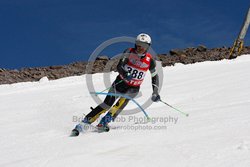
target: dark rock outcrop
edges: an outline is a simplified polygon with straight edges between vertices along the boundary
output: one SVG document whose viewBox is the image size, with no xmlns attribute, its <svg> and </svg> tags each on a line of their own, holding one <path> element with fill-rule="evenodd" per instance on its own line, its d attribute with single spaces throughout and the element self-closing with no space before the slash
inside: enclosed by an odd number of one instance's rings
<svg viewBox="0 0 250 167">
<path fill-rule="evenodd" d="M 19 70 L 9 70 L 0 68 L 0 84 L 8 84 L 20 82 L 34 81 L 38 81 L 42 78 L 46 76 L 48 79 L 52 80 L 70 76 L 77 76 L 82 75 L 88 73 L 92 74 L 95 73 L 103 72 L 116 71 L 116 67 L 120 58 L 110 59 L 106 56 L 102 56 L 97 58 L 94 62 L 86 63 L 88 62 L 75 62 L 68 65 L 54 66 L 34 68 L 23 68 Z M 157 56 L 158 60 L 162 61 L 163 67 L 168 66 L 174 65 L 176 63 L 180 63 L 187 64 L 206 61 L 215 61 L 229 58 L 230 48 L 225 47 L 219 48 L 207 49 L 205 46 L 201 45 L 196 48 L 176 49 L 170 50 L 169 54 L 158 54 Z M 250 46 L 248 46 L 243 48 L 242 54 L 250 54 Z"/>
</svg>

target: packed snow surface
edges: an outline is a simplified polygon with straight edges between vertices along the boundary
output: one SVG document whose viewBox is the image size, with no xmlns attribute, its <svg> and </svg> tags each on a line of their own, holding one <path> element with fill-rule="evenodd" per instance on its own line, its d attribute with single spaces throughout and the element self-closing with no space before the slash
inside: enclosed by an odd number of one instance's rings
<svg viewBox="0 0 250 167">
<path fill-rule="evenodd" d="M 142 112 L 130 115 L 123 114 L 118 117 L 116 121 L 111 123 L 111 131 L 106 133 L 96 133 L 93 129 L 76 137 L 69 137 L 70 132 L 81 118 L 90 111 L 90 106 L 95 107 L 97 104 L 89 93 L 86 82 L 86 76 L 69 77 L 53 81 L 49 81 L 45 78 L 37 82 L 20 83 L 0 86 L 0 167 L 8 167 L 61 167 L 65 166 L 76 167 L 104 167 L 108 166 L 125 167 L 131 166 L 142 167 L 162 166 L 195 167 L 250 167 L 250 55 L 243 55 L 234 60 L 225 60 L 213 62 L 205 62 L 188 65 L 178 64 L 174 66 L 163 68 L 163 86 L 160 93 L 162 100 L 184 112 L 189 114 L 189 118 L 160 102 L 152 104 L 145 110 L 151 118 L 151 122 L 146 123 Z M 148 100 L 152 92 L 150 74 L 147 74 L 136 101 L 141 104 Z M 103 74 L 93 74 L 93 81 L 96 91 L 101 91 L 106 88 L 103 82 Z M 137 106 L 131 101 L 125 109 L 132 109 Z M 109 73 L 113 81 L 117 73 Z M 103 99 L 104 95 L 99 97 Z"/>
</svg>

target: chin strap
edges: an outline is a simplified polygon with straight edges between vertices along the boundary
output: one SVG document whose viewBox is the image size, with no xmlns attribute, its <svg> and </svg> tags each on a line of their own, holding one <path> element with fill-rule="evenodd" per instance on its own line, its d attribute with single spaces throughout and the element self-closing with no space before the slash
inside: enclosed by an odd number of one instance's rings
<svg viewBox="0 0 250 167">
<path fill-rule="evenodd" d="M 142 58 L 146 56 L 146 52 L 142 54 L 138 53 L 137 53 L 136 49 L 135 52 L 138 56 L 138 57 Z"/>
</svg>

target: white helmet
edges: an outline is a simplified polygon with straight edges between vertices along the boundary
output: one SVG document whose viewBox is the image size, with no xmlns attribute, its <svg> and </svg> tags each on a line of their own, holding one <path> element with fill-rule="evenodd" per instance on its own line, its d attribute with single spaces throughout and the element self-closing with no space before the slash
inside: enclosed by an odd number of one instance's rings
<svg viewBox="0 0 250 167">
<path fill-rule="evenodd" d="M 136 42 L 140 42 L 149 44 L 150 46 L 151 44 L 151 38 L 148 34 L 142 33 L 138 35 L 136 39 Z"/>
</svg>

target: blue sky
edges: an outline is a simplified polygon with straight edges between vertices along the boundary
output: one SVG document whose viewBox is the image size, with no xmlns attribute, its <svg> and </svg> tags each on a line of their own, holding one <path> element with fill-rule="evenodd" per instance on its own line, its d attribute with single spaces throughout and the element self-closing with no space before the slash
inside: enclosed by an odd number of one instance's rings
<svg viewBox="0 0 250 167">
<path fill-rule="evenodd" d="M 126 36 L 134 37 L 141 32 L 145 32 L 151 35 L 153 42 L 152 48 L 158 53 L 167 53 L 170 49 L 192 47 L 202 44 L 210 48 L 225 46 L 231 46 L 238 33 L 246 13 L 250 5 L 249 0 L 166 0 L 108 0 L 6 0 L 0 0 L 0 19 L 1 23 L 0 30 L 0 68 L 17 69 L 24 67 L 35 67 L 66 64 L 78 61 L 86 61 L 97 46 L 98 47 L 104 41 L 115 37 Z M 102 54 L 112 56 L 122 52 L 125 48 L 133 46 L 131 43 L 121 43 L 109 47 L 102 52 Z M 245 41 L 245 45 L 250 45 L 250 32 L 248 32 Z"/>
</svg>

